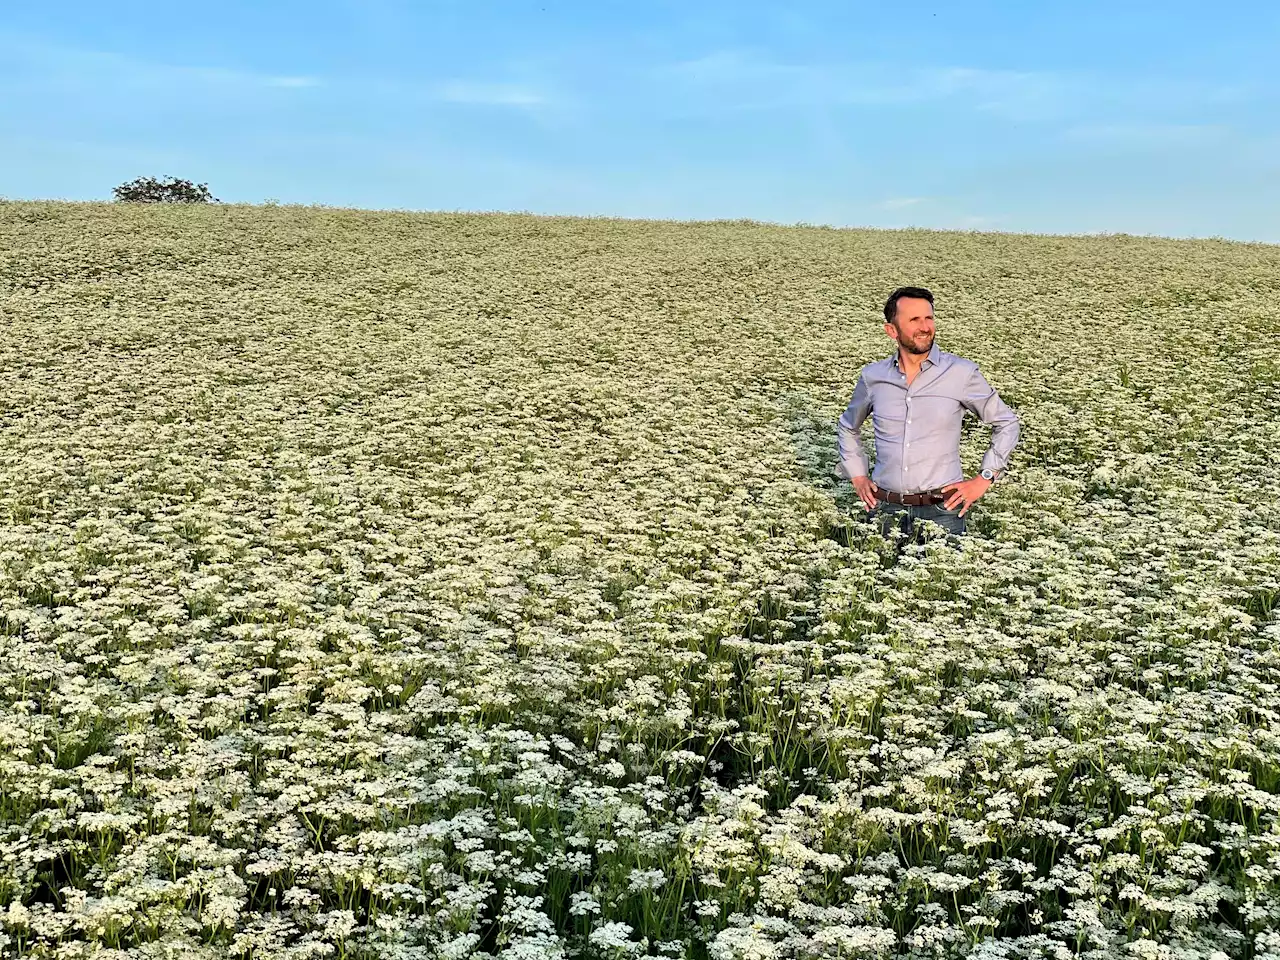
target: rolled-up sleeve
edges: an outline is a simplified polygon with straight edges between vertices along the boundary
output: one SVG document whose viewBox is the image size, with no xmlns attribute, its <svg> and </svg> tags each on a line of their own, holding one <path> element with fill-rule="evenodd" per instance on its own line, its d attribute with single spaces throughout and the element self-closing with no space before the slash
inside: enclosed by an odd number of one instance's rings
<svg viewBox="0 0 1280 960">
<path fill-rule="evenodd" d="M 850 402 L 838 420 L 837 429 L 840 461 L 836 471 L 838 476 L 848 480 L 869 474 L 869 463 L 860 436 L 860 429 L 871 408 L 870 392 L 865 375 L 860 375 Z"/>
<path fill-rule="evenodd" d="M 981 462 L 981 468 L 1001 472 L 1007 469 L 1011 454 L 1019 439 L 1020 425 L 1016 413 L 1003 401 L 975 365 L 971 371 L 962 400 L 963 405 L 992 427 L 991 443 Z"/>
</svg>

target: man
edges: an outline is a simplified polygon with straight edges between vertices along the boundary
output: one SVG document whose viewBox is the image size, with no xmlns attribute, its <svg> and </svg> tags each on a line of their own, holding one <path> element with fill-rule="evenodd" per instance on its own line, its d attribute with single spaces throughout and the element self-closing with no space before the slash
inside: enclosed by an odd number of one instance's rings
<svg viewBox="0 0 1280 960">
<path fill-rule="evenodd" d="M 1017 416 L 999 397 L 972 361 L 940 350 L 934 342 L 933 294 L 922 287 L 903 287 L 892 292 L 884 307 L 885 333 L 897 344 L 894 356 L 863 366 L 850 403 L 838 421 L 839 475 L 851 480 L 867 512 L 874 511 L 886 536 L 893 527 L 910 534 L 917 520 L 932 520 L 954 535 L 966 532 L 965 514 L 1005 470 L 1020 433 Z M 982 460 L 980 475 L 965 480 L 959 456 L 960 429 L 967 410 L 992 426 L 992 441 Z M 859 431 L 869 412 L 873 415 L 876 455 L 874 474 L 870 472 Z"/>
</svg>

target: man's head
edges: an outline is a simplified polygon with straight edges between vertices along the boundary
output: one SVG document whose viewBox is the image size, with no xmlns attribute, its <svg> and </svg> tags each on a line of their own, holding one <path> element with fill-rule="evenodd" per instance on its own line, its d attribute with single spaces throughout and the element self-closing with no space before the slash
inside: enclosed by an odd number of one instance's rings
<svg viewBox="0 0 1280 960">
<path fill-rule="evenodd" d="M 908 286 L 896 289 L 887 300 L 884 309 L 886 334 L 904 350 L 914 354 L 928 354 L 933 345 L 934 339 L 933 294 L 925 288 Z"/>
</svg>

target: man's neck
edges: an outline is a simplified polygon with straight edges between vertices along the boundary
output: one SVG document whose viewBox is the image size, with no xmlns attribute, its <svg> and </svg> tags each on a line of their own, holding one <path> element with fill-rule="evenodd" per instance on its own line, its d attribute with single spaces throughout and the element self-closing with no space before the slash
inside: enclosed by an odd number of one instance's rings
<svg viewBox="0 0 1280 960">
<path fill-rule="evenodd" d="M 914 354 L 899 347 L 898 356 L 898 364 L 900 369 L 905 373 L 913 376 L 919 372 L 924 361 L 928 358 L 928 354 Z"/>
</svg>

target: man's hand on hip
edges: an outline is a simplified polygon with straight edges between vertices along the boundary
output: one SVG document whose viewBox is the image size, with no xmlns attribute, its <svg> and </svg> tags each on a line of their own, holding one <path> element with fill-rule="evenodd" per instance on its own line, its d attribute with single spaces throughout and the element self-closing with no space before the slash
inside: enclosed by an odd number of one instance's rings
<svg viewBox="0 0 1280 960">
<path fill-rule="evenodd" d="M 945 494 L 950 493 L 942 505 L 949 510 L 959 505 L 964 505 L 960 512 L 960 516 L 964 516 L 967 511 L 991 486 L 991 481 L 979 476 L 968 480 L 955 483 L 948 484 L 940 488 L 941 492 Z"/>
<path fill-rule="evenodd" d="M 869 512 L 875 508 L 878 501 L 876 496 L 879 488 L 868 476 L 864 475 L 850 479 L 864 506 L 865 510 Z"/>
</svg>

